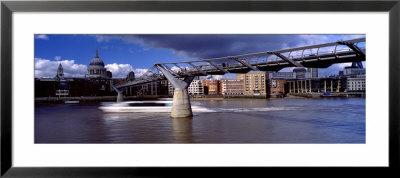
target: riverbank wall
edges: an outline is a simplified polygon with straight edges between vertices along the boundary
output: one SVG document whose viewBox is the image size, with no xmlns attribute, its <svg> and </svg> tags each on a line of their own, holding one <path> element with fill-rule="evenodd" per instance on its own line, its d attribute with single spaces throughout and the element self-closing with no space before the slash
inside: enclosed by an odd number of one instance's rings
<svg viewBox="0 0 400 178">
<path fill-rule="evenodd" d="M 364 92 L 358 92 L 350 93 L 341 92 L 337 93 L 292 93 L 285 95 L 288 97 L 301 97 L 312 98 L 329 97 L 364 97 L 366 96 Z"/>
<path fill-rule="evenodd" d="M 290 97 L 298 97 L 313 98 L 317 98 L 321 97 L 321 94 L 319 93 L 296 93 L 292 94 L 288 94 L 285 96 Z"/>
<path fill-rule="evenodd" d="M 35 103 L 63 103 L 66 101 L 70 101 L 89 102 L 116 102 L 117 100 L 117 96 L 80 96 L 78 97 L 39 97 L 35 98 Z M 167 97 L 161 96 L 145 96 L 141 97 L 133 96 L 124 96 L 124 100 L 126 101 L 141 100 L 153 100 L 162 98 L 166 98 Z"/>
<path fill-rule="evenodd" d="M 270 99 L 279 98 L 309 98 L 332 97 L 365 97 L 365 94 L 360 96 L 356 95 L 342 94 L 335 94 L 331 93 L 330 95 L 325 95 L 322 93 L 294 93 L 292 94 L 264 96 L 266 95 L 216 95 L 194 96 L 190 96 L 190 100 L 194 101 L 211 100 L 237 99 L 265 99 L 272 98 Z M 63 103 L 66 101 L 92 102 L 117 102 L 117 96 L 80 96 L 78 97 L 39 97 L 35 98 L 35 103 Z M 172 100 L 172 96 L 124 96 L 124 101 L 151 100 Z"/>
</svg>

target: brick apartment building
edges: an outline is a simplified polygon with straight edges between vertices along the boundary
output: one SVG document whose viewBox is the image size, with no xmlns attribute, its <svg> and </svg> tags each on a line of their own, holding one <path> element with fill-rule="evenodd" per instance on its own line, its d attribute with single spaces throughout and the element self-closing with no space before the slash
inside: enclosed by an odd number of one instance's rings
<svg viewBox="0 0 400 178">
<path fill-rule="evenodd" d="M 232 79 L 222 79 L 221 82 L 221 90 L 220 90 L 223 95 L 243 95 L 244 91 L 244 87 L 243 82 L 242 80 Z"/>
</svg>

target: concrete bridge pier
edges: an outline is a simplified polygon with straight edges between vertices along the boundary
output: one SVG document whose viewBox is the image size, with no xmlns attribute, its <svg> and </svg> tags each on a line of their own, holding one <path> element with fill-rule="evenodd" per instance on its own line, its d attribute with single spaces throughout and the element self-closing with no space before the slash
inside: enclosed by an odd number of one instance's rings
<svg viewBox="0 0 400 178">
<path fill-rule="evenodd" d="M 181 79 L 176 78 L 168 71 L 160 65 L 157 65 L 157 67 L 164 75 L 167 79 L 174 87 L 175 88 L 173 98 L 173 103 L 171 111 L 171 117 L 174 118 L 185 118 L 190 117 L 192 116 L 192 112 L 189 95 L 187 89 L 192 81 L 193 81 L 194 77 L 185 77 L 184 80 L 179 80 Z"/>
<path fill-rule="evenodd" d="M 120 102 L 124 101 L 123 97 L 123 93 L 122 92 L 118 92 L 117 98 L 117 102 Z"/>
<path fill-rule="evenodd" d="M 113 82 L 110 83 L 112 88 L 118 93 L 117 98 L 117 102 L 123 102 L 124 101 L 123 96 L 123 92 L 124 92 L 126 88 L 123 88 L 119 89 L 114 86 Z"/>
<path fill-rule="evenodd" d="M 171 117 L 174 118 L 183 118 L 192 116 L 192 113 L 190 101 L 187 89 L 175 89 L 174 91 L 173 100 L 173 104 L 171 112 Z"/>
</svg>

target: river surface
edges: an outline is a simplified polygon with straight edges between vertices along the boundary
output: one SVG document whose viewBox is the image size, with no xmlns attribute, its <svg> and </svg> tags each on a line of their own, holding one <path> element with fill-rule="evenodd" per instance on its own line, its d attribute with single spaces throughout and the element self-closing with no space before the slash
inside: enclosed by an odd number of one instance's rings
<svg viewBox="0 0 400 178">
<path fill-rule="evenodd" d="M 199 105 L 212 109 L 217 112 L 195 113 L 193 117 L 188 119 L 170 119 L 170 113 L 143 113 L 107 114 L 98 109 L 101 103 L 59 104 L 35 104 L 35 143 L 365 143 L 365 98 L 284 98 L 282 99 L 235 99 L 221 100 L 191 101 L 192 105 Z"/>
</svg>

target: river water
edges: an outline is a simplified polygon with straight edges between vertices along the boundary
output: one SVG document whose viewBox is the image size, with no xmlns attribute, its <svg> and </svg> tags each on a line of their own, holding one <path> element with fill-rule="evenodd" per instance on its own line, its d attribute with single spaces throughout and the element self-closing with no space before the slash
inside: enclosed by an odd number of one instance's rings
<svg viewBox="0 0 400 178">
<path fill-rule="evenodd" d="M 169 113 L 143 113 L 107 114 L 98 109 L 101 103 L 59 104 L 35 104 L 35 143 L 365 143 L 365 98 L 284 98 L 282 99 L 231 99 L 221 100 L 191 101 L 192 105 L 199 105 L 216 110 L 216 112 L 200 113 L 194 113 L 193 118 L 183 119 L 171 119 Z"/>
</svg>

